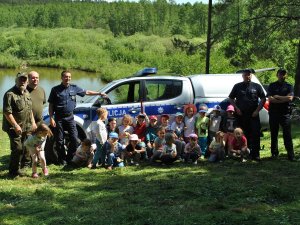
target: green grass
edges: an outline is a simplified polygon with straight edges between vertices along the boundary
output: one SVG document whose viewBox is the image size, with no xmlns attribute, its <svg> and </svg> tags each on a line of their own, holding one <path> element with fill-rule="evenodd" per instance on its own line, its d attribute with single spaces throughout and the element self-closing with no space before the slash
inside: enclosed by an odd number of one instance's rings
<svg viewBox="0 0 300 225">
<path fill-rule="evenodd" d="M 146 165 L 138 167 L 130 167 L 108 171 L 102 169 L 90 170 L 86 168 L 78 169 L 64 169 L 58 166 L 50 165 L 50 177 L 35 179 L 30 178 L 30 168 L 26 169 L 27 177 L 9 179 L 7 175 L 7 168 L 9 156 L 9 141 L 6 134 L 0 131 L 0 143 L 1 147 L 0 160 L 0 224 L 6 225 L 11 224 L 34 225 L 43 224 L 141 224 L 164 224 L 275 224 L 300 224 L 300 181 L 299 176 L 300 162 L 293 163 L 286 160 L 287 156 L 280 139 L 281 154 L 278 160 L 274 161 L 269 159 L 269 136 L 267 132 L 262 141 L 265 147 L 261 153 L 263 161 L 259 163 L 249 161 L 245 163 L 229 160 L 222 163 L 212 164 L 202 159 L 197 165 L 186 165 L 179 163 L 169 167 L 165 166 L 154 167 Z M 297 156 L 299 157 L 299 139 L 294 138 L 294 142 Z M 300 130 L 298 126 L 294 131 L 294 137 L 299 137 Z"/>
</svg>

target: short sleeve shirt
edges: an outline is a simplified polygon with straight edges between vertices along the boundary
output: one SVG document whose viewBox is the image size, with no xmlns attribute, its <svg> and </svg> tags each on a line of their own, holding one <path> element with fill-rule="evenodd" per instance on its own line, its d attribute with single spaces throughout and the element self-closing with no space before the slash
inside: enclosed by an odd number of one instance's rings
<svg viewBox="0 0 300 225">
<path fill-rule="evenodd" d="M 265 98 L 265 96 L 264 92 L 262 88 L 259 84 L 252 82 L 246 83 L 248 82 L 242 82 L 235 84 L 230 94 L 229 93 L 229 98 L 234 99 L 236 99 L 236 104 L 237 106 L 242 112 L 247 113 L 253 113 L 256 109 L 258 105 L 259 101 L 259 99 Z"/>
<path fill-rule="evenodd" d="M 207 136 L 207 132 L 209 124 L 209 118 L 205 116 L 203 117 L 198 117 L 196 123 L 196 127 L 198 130 L 198 137 L 205 137 Z"/>
<path fill-rule="evenodd" d="M 236 150 L 241 150 L 242 148 L 247 146 L 247 140 L 245 136 L 242 136 L 242 137 L 241 141 L 239 141 L 235 138 L 233 138 L 231 144 L 233 149 Z"/>
<path fill-rule="evenodd" d="M 32 109 L 35 121 L 37 123 L 41 122 L 43 120 L 42 116 L 43 117 L 42 113 L 43 113 L 44 104 L 46 103 L 46 96 L 45 92 L 43 88 L 39 86 L 34 89 L 33 89 L 28 86 L 27 85 L 27 89 L 29 92 L 33 103 L 33 107 Z"/>
<path fill-rule="evenodd" d="M 293 86 L 289 84 L 286 82 L 280 82 L 276 81 L 276 82 L 270 84 L 268 89 L 267 96 L 279 95 L 280 96 L 286 96 L 290 95 L 292 96 L 294 95 Z M 277 113 L 288 114 L 289 112 L 289 103 L 287 102 L 285 103 L 270 103 L 269 106 L 269 112 L 272 113 Z"/>
<path fill-rule="evenodd" d="M 65 85 L 60 84 L 60 85 L 53 87 L 50 93 L 50 95 L 48 101 L 49 103 L 53 104 L 54 108 L 54 112 L 57 114 L 63 114 L 72 113 L 76 106 L 76 95 L 78 95 L 82 97 L 84 97 L 87 91 L 77 86 L 72 84 L 67 87 L 63 86 Z"/>
</svg>

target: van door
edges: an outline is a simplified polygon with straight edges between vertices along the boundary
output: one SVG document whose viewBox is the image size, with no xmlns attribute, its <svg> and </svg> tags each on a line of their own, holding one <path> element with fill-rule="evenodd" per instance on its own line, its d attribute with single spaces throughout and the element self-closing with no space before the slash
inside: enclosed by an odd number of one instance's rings
<svg viewBox="0 0 300 225">
<path fill-rule="evenodd" d="M 107 109 L 109 118 L 111 117 L 120 118 L 124 116 L 122 115 L 128 114 L 133 117 L 134 117 L 141 111 L 140 102 L 140 98 L 141 88 L 140 81 L 130 81 L 126 82 L 126 81 L 119 84 L 106 92 L 110 101 L 109 102 L 105 102 L 105 101 L 101 103 L 101 107 L 105 107 Z"/>
<path fill-rule="evenodd" d="M 159 79 L 146 79 L 142 81 L 143 90 L 144 92 L 142 96 L 144 109 L 147 115 L 156 115 L 167 114 L 172 115 L 179 111 L 182 112 L 183 108 L 184 99 L 183 98 L 183 80 Z"/>
</svg>

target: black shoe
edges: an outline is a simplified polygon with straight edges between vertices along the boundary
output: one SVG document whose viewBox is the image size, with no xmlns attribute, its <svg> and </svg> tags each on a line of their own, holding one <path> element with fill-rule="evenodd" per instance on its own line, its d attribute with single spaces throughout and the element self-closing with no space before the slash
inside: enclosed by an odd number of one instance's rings
<svg viewBox="0 0 300 225">
<path fill-rule="evenodd" d="M 271 159 L 275 159 L 274 160 L 278 159 L 278 155 L 276 154 L 272 154 Z"/>
<path fill-rule="evenodd" d="M 258 156 L 256 157 L 252 157 L 252 160 L 259 162 L 261 162 L 261 158 Z"/>
<path fill-rule="evenodd" d="M 297 160 L 293 157 L 288 157 L 288 160 L 292 162 L 296 162 Z"/>
<path fill-rule="evenodd" d="M 67 162 L 64 160 L 60 160 L 58 163 L 58 165 L 65 166 L 67 165 Z"/>
<path fill-rule="evenodd" d="M 9 176 L 13 178 L 16 177 L 20 176 L 18 177 L 24 177 L 26 174 L 20 170 L 18 170 L 14 172 L 9 172 Z"/>
</svg>

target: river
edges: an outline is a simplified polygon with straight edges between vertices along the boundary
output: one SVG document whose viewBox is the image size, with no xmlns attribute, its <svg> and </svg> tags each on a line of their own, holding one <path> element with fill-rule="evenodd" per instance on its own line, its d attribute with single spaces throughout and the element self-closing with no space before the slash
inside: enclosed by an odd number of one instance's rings
<svg viewBox="0 0 300 225">
<path fill-rule="evenodd" d="M 0 110 L 2 113 L 3 105 L 3 97 L 6 91 L 15 85 L 15 76 L 19 71 L 26 72 L 33 70 L 37 71 L 40 75 L 40 85 L 45 89 L 47 100 L 50 93 L 52 87 L 57 85 L 61 83 L 61 76 L 60 76 L 62 69 L 58 69 L 50 68 L 38 67 L 40 68 L 27 68 L 26 70 L 10 69 L 0 69 Z M 80 87 L 85 89 L 98 91 L 102 87 L 106 84 L 101 81 L 99 74 L 95 73 L 87 72 L 76 70 L 71 70 L 72 76 L 72 82 Z M 84 98 L 77 96 L 78 102 Z"/>
</svg>

